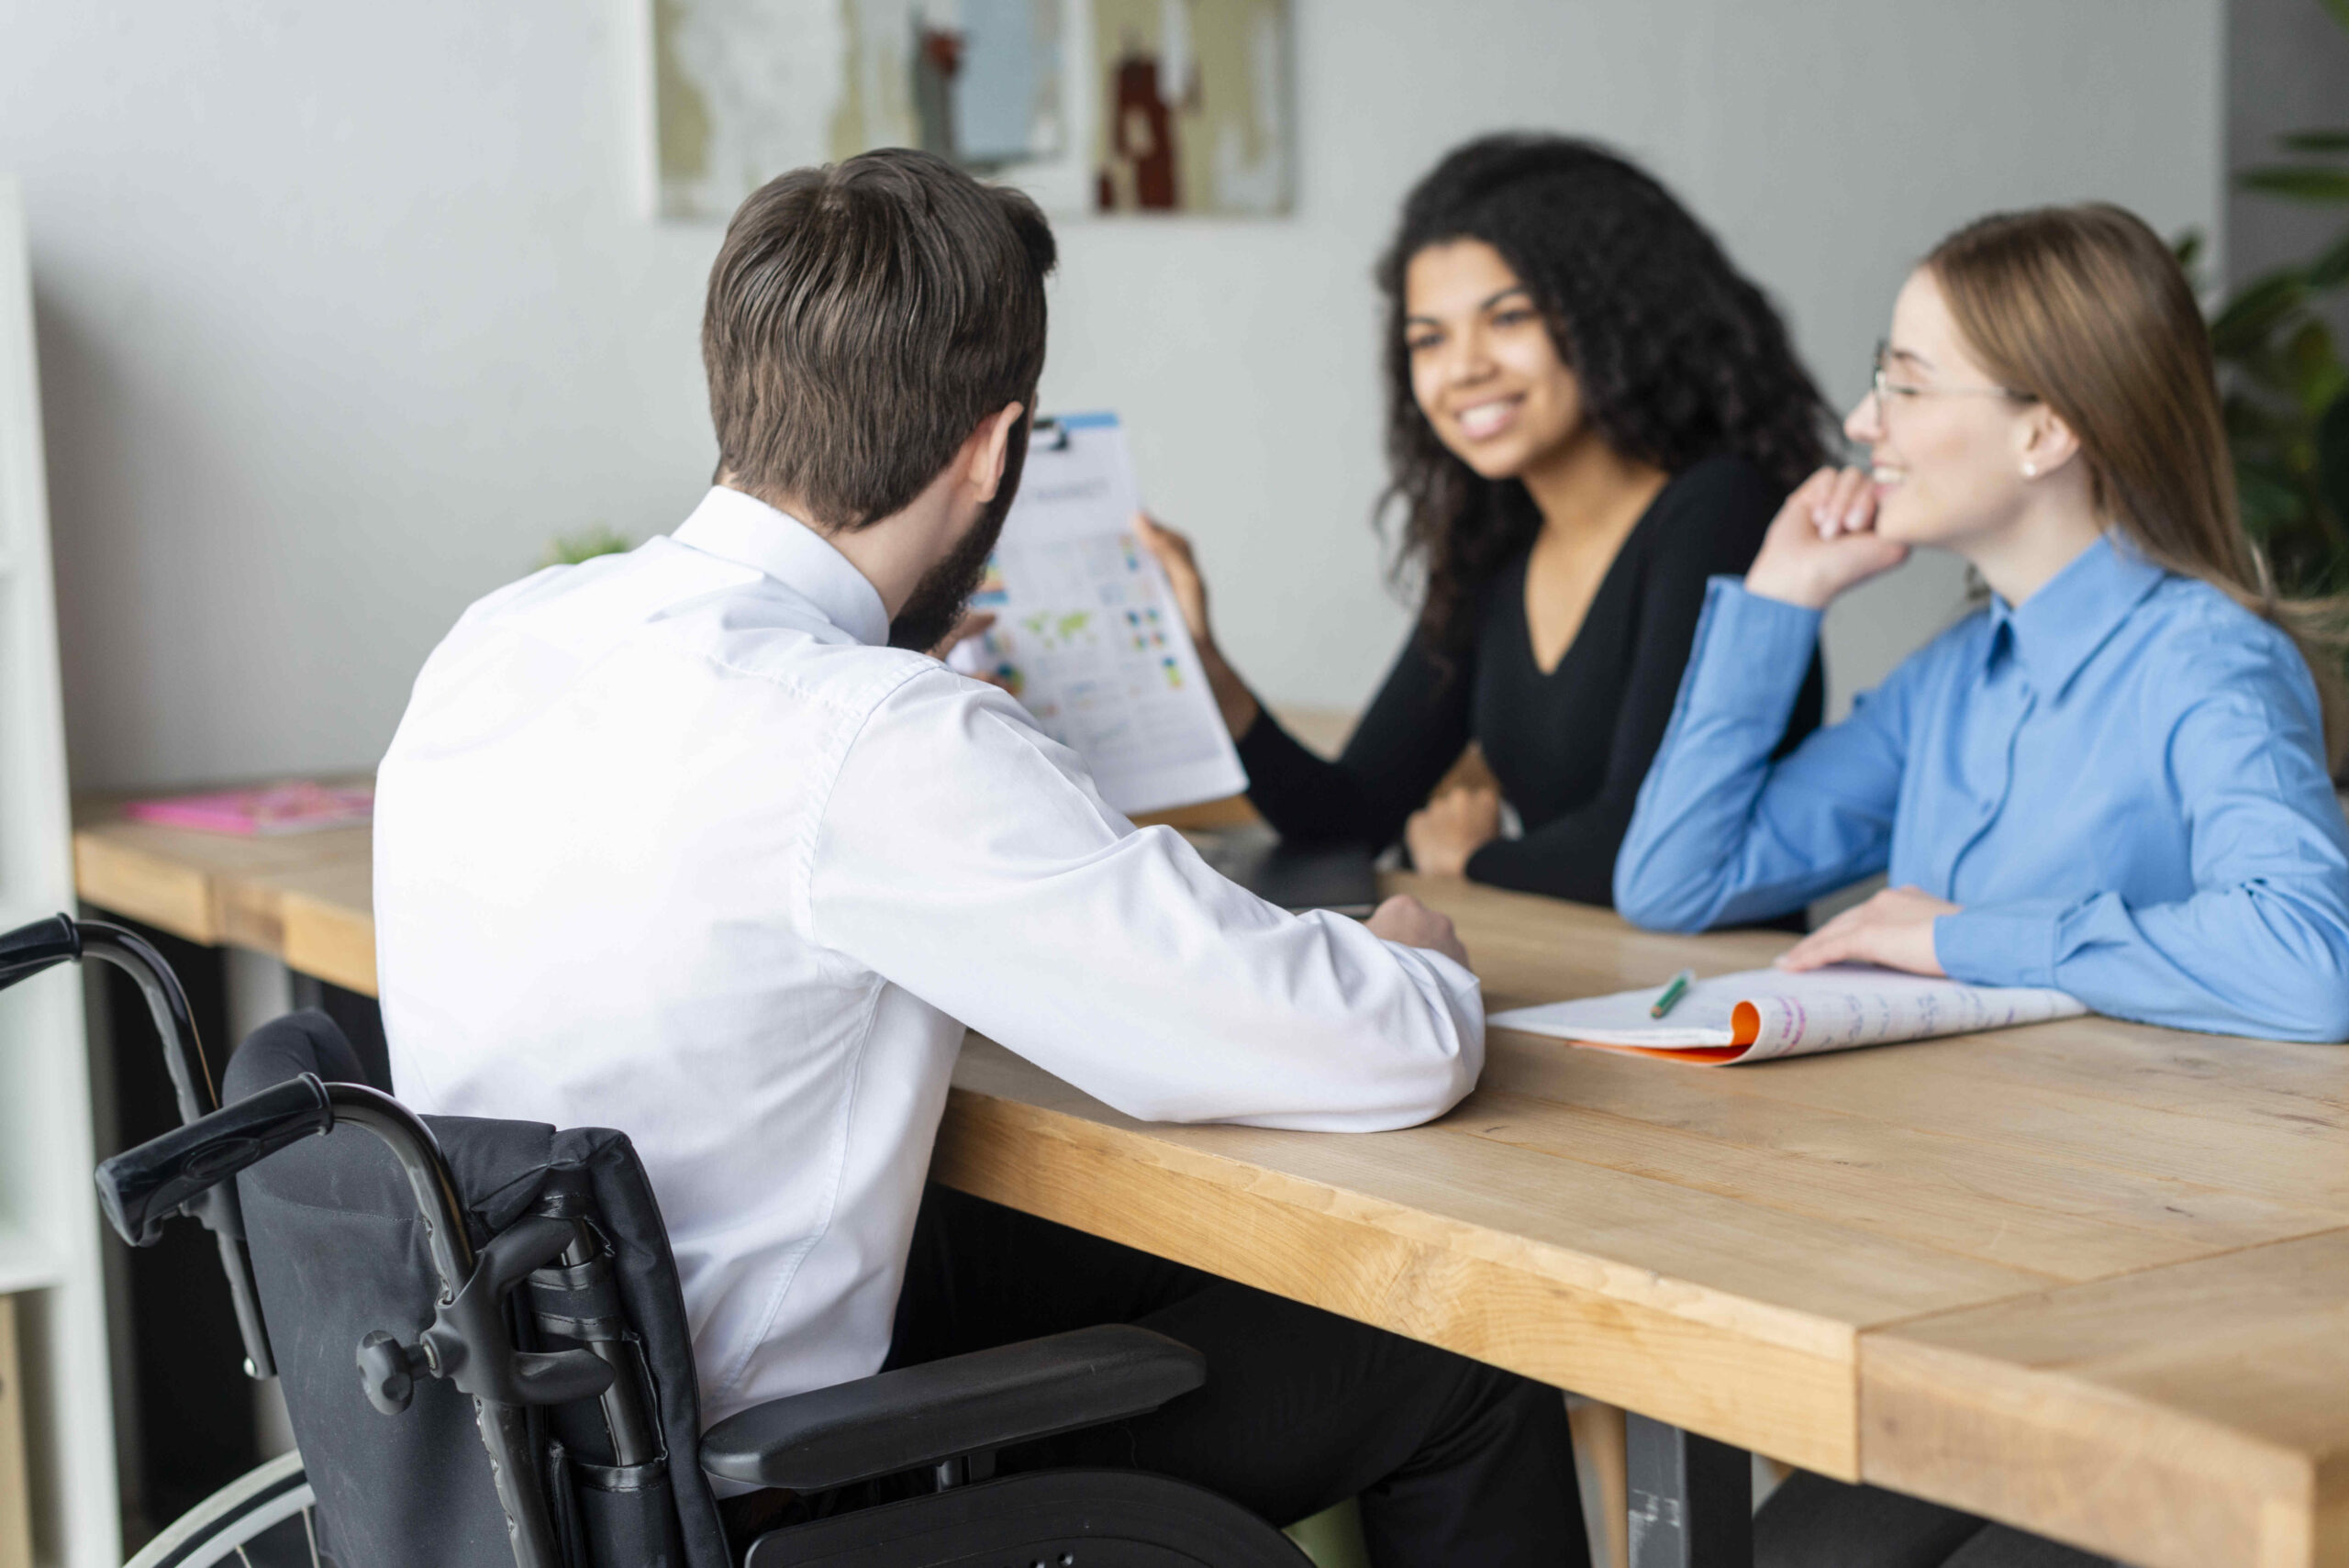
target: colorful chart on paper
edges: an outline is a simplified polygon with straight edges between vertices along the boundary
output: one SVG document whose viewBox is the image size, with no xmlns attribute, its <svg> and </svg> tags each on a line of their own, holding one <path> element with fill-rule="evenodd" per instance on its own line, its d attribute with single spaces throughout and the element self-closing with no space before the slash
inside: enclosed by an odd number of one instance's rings
<svg viewBox="0 0 2349 1568">
<path fill-rule="evenodd" d="M 997 617 L 991 629 L 953 651 L 953 667 L 998 679 L 1026 706 L 1041 729 L 1084 757 L 1108 803 L 1130 815 L 1240 794 L 1246 782 L 1162 572 L 1129 530 L 1137 498 L 1123 435 L 1113 416 L 1089 414 L 1041 426 L 1028 456 L 1022 486 L 972 607 Z"/>
</svg>

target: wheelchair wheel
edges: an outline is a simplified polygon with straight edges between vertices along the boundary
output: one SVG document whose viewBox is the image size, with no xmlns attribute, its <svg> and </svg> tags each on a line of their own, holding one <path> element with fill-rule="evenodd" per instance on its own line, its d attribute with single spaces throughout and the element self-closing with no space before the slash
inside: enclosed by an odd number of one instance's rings
<svg viewBox="0 0 2349 1568">
<path fill-rule="evenodd" d="M 262 1465 L 216 1493 L 175 1522 L 128 1562 L 127 1568 L 331 1568 L 334 1562 L 319 1550 L 314 1496 L 298 1452 L 289 1452 Z"/>
</svg>

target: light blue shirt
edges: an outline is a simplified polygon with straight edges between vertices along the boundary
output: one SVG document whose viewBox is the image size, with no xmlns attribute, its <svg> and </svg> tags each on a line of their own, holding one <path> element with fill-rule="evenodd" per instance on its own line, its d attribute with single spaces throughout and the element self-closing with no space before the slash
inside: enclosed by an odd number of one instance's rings
<svg viewBox="0 0 2349 1568">
<path fill-rule="evenodd" d="M 2163 571 L 2110 538 L 2093 545 L 2018 607 L 1996 598 L 1909 658 L 1843 722 L 1817 731 L 1787 758 L 1771 762 L 1816 642 L 1819 613 L 1747 593 L 1737 578 L 1713 578 L 1670 728 L 1643 786 L 1614 874 L 1618 910 L 1641 926 L 1683 931 L 1777 917 L 1877 871 L 1965 907 L 1934 922 L 1935 956 L 1952 977 L 1977 984 L 2058 987 L 2102 1013 L 2183 1029 L 2333 1042 L 2349 1036 L 2349 829 L 2326 773 L 2316 686 L 2290 639 L 2206 584 Z"/>
</svg>

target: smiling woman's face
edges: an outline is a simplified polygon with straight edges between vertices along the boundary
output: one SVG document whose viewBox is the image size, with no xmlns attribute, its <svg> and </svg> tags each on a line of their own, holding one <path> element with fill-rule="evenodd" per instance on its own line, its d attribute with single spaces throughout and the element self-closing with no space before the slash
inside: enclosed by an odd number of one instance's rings
<svg viewBox="0 0 2349 1568">
<path fill-rule="evenodd" d="M 1577 380 L 1562 357 L 1531 295 L 1497 250 L 1479 239 L 1459 239 L 1428 247 L 1410 258 L 1405 275 L 1405 332 L 1415 400 L 1445 447 L 1486 480 L 1519 476 L 1580 433 L 1586 421 Z"/>
<path fill-rule="evenodd" d="M 1997 390 L 1994 377 L 1975 359 L 1930 269 L 1919 268 L 1909 278 L 1898 296 L 1881 369 L 1887 391 L 1865 395 L 1844 423 L 1847 436 L 1868 448 L 1877 502 L 1875 530 L 1889 539 L 1959 550 L 2006 528 L 2022 508 L 2029 482 L 2019 468 L 2033 403 Z"/>
</svg>

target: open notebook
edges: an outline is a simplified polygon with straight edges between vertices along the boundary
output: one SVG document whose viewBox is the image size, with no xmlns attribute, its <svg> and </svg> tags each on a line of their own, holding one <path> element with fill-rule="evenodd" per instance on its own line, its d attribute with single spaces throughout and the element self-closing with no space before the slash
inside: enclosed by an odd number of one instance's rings
<svg viewBox="0 0 2349 1568">
<path fill-rule="evenodd" d="M 1662 1020 L 1648 1015 L 1661 985 L 1609 995 L 1509 1010 L 1488 1016 L 1490 1026 L 1563 1038 L 1574 1043 L 1710 1065 L 1737 1063 L 2015 1026 L 2084 1014 L 2088 1009 L 2066 994 L 2051 990 L 1983 987 L 1860 965 L 1837 965 L 1812 972 L 1750 971 L 1698 980 Z"/>
</svg>

